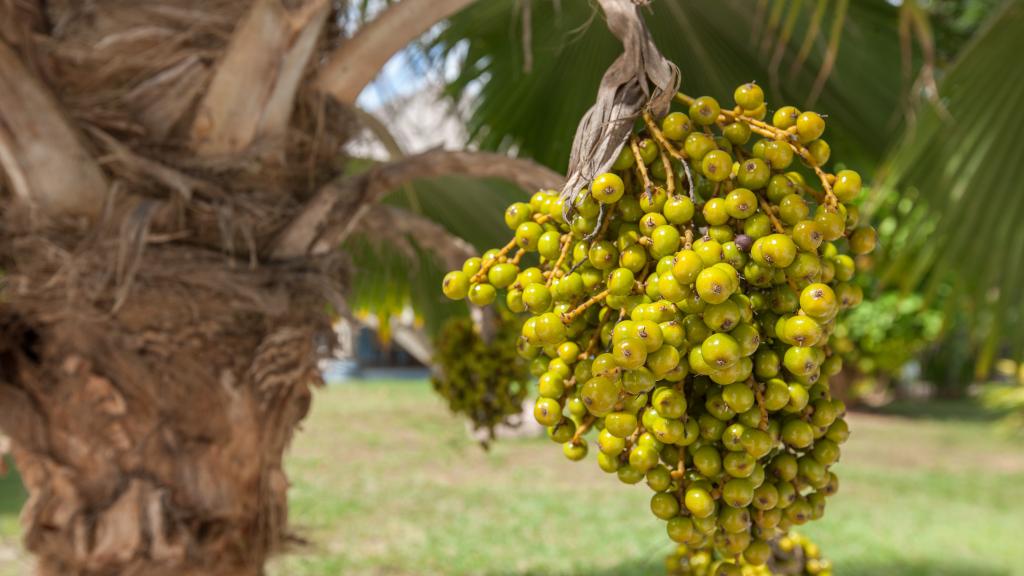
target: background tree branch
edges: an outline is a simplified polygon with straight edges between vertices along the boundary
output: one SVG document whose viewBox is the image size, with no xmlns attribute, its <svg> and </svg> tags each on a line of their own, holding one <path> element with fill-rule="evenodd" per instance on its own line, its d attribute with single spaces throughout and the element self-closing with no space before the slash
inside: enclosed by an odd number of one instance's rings
<svg viewBox="0 0 1024 576">
<path fill-rule="evenodd" d="M 339 178 L 321 188 L 281 233 L 270 249 L 270 256 L 279 259 L 299 257 L 309 253 L 320 254 L 337 245 L 347 237 L 372 205 L 393 189 L 417 179 L 456 174 L 484 178 L 498 178 L 513 182 L 529 192 L 544 188 L 558 188 L 563 180 L 561 175 L 532 161 L 514 158 L 494 153 L 438 150 L 422 153 L 379 165 L 360 175 Z"/>
<path fill-rule="evenodd" d="M 476 249 L 467 241 L 454 235 L 441 225 L 425 217 L 402 208 L 385 204 L 374 204 L 368 210 L 358 227 L 358 231 L 370 237 L 390 241 L 398 235 L 411 239 L 421 248 L 437 256 L 446 269 L 453 269 L 461 267 L 465 260 L 476 255 Z"/>
<path fill-rule="evenodd" d="M 317 87 L 344 104 L 354 104 L 360 93 L 374 78 L 386 62 L 396 53 L 436 24 L 473 2 L 473 0 L 404 0 L 390 6 L 371 22 L 360 28 L 356 34 L 329 55 L 316 80 Z"/>
</svg>

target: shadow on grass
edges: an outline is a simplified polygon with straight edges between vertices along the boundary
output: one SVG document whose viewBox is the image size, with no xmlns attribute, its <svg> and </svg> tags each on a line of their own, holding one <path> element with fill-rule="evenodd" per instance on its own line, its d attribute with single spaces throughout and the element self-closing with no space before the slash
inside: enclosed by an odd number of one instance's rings
<svg viewBox="0 0 1024 576">
<path fill-rule="evenodd" d="M 977 566 L 946 559 L 936 559 L 927 561 L 908 560 L 849 562 L 836 567 L 834 572 L 843 576 L 1012 576 L 1009 571 L 983 566 Z M 488 573 L 488 576 L 662 576 L 665 572 L 663 562 L 660 558 L 646 561 L 637 560 L 625 562 L 619 565 L 607 568 L 583 568 L 573 571 L 552 572 L 531 570 L 519 572 L 511 571 Z"/>
<path fill-rule="evenodd" d="M 13 462 L 8 459 L 8 475 L 0 477 L 0 517 L 6 517 L 8 516 L 17 517 L 27 497 L 27 494 L 23 486 L 19 475 L 14 467 Z"/>
<path fill-rule="evenodd" d="M 898 416 L 907 418 L 943 421 L 978 422 L 991 422 L 997 420 L 1001 415 L 994 411 L 987 409 L 975 401 L 966 399 L 960 400 L 937 400 L 921 401 L 899 400 L 878 408 L 857 407 L 854 411 L 872 414 Z"/>
</svg>

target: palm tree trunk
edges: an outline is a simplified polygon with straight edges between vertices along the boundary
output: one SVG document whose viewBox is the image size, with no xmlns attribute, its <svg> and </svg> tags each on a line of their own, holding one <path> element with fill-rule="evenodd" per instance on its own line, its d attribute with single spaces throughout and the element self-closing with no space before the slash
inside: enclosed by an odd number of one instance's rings
<svg viewBox="0 0 1024 576">
<path fill-rule="evenodd" d="M 22 516 L 26 547 L 37 555 L 40 575 L 256 575 L 285 537 L 288 482 L 281 464 L 284 451 L 309 406 L 312 385 L 320 381 L 315 362 L 333 343 L 323 302 L 338 295 L 344 275 L 335 257 L 275 263 L 260 252 L 329 173 L 326 161 L 301 162 L 305 178 L 293 176 L 300 161 L 286 152 L 298 149 L 309 159 L 310 146 L 287 149 L 302 78 L 316 48 L 323 48 L 328 1 L 257 0 L 251 4 L 180 0 L 144 3 L 111 0 L 43 4 L 24 0 L 0 5 L 0 163 L 5 177 L 1 259 L 6 282 L 0 314 L 0 426 L 12 440 L 12 452 L 30 495 Z M 316 141 L 338 152 L 339 138 L 329 134 Z"/>
<path fill-rule="evenodd" d="M 18 398 L 21 405 L 4 405 L 22 420 L 12 432 L 15 459 L 30 497 L 22 513 L 25 545 L 38 556 L 41 575 L 130 574 L 260 574 L 265 558 L 284 538 L 287 481 L 282 468 L 282 454 L 296 426 L 308 411 L 312 385 L 319 381 L 316 366 L 318 336 L 329 333 L 321 321 L 288 313 L 292 307 L 307 308 L 301 300 L 274 293 L 269 271 L 225 272 L 218 259 L 197 262 L 195 252 L 166 247 L 149 251 L 138 272 L 134 291 L 115 315 L 81 301 L 68 308 L 59 299 L 70 287 L 17 295 L 3 309 L 4 350 L 2 356 L 5 395 Z"/>
<path fill-rule="evenodd" d="M 22 513 L 25 546 L 37 556 L 41 575 L 144 574 L 261 574 L 265 560 L 285 537 L 287 484 L 281 458 L 294 430 L 308 409 L 319 353 L 330 349 L 322 304 L 340 269 L 329 261 L 303 266 L 260 263 L 259 248 L 291 213 L 303 195 L 289 177 L 283 147 L 303 73 L 323 35 L 328 3 L 258 0 L 250 5 L 180 1 L 140 3 L 103 0 L 87 4 L 21 1 L 0 5 L 0 157 L 9 199 L 3 215 L 3 263 L 7 284 L 0 310 L 0 396 L 5 400 L 0 425 L 13 441 L 13 453 L 30 497 Z M 270 149 L 277 161 L 253 164 Z"/>
<path fill-rule="evenodd" d="M 22 513 L 25 546 L 37 556 L 40 575 L 256 575 L 286 537 L 288 484 L 281 457 L 311 401 L 311 390 L 320 380 L 316 362 L 335 345 L 325 309 L 344 310 L 349 265 L 338 249 L 344 238 L 387 216 L 392 236 L 425 228 L 395 210 L 376 212 L 371 207 L 388 190 L 419 177 L 455 173 L 507 178 L 533 189 L 558 185 L 557 174 L 505 157 L 437 151 L 397 160 L 355 177 L 339 176 L 341 148 L 355 124 L 352 110 L 315 87 L 331 75 L 314 73 L 324 60 L 344 71 L 343 6 L 324 0 L 199 0 L 55 2 L 16 0 L 0 3 L 0 266 L 5 274 L 0 309 L 0 428 L 7 436 L 30 497 Z M 413 35 L 443 16 L 426 10 L 401 32 Z M 382 41 L 391 52 L 404 44 L 375 32 L 362 41 L 360 52 Z M 439 252 L 455 240 L 433 234 Z M 373 77 L 360 65 L 362 83 Z"/>
</svg>

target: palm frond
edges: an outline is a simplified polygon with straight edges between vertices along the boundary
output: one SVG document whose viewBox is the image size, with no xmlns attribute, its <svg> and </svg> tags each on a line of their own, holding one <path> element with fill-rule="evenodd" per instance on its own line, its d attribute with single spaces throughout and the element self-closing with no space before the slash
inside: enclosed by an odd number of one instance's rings
<svg viewBox="0 0 1024 576">
<path fill-rule="evenodd" d="M 437 256 L 424 247 L 431 243 L 396 233 L 392 234 L 357 235 L 346 243 L 345 248 L 352 258 L 355 271 L 349 296 L 353 309 L 371 311 L 380 316 L 398 314 L 407 306 L 411 307 L 428 335 L 435 335 L 447 318 L 468 314 L 466 303 L 450 301 L 440 293 L 442 277 L 449 271 Z M 506 228 L 503 218 L 504 207 L 513 202 L 526 199 L 527 195 L 514 185 L 498 180 L 457 177 L 448 177 L 418 180 L 389 194 L 383 201 L 421 215 L 443 226 L 449 233 L 470 243 L 481 253 L 487 249 L 504 244 L 513 233 Z"/>
<path fill-rule="evenodd" d="M 466 121 L 473 141 L 485 149 L 515 149 L 560 171 L 565 168 L 569 148 L 578 120 L 591 103 L 602 73 L 622 49 L 602 23 L 601 16 L 589 2 L 562 2 L 558 13 L 553 2 L 535 2 L 532 11 L 533 71 L 525 73 L 519 35 L 512 33 L 518 13 L 516 0 L 478 2 L 454 17 L 430 48 L 436 62 L 458 57 L 463 65 L 448 88 L 453 97 L 471 96 L 473 104 Z M 818 13 L 818 2 L 766 3 L 760 14 L 749 0 L 661 0 L 652 4 L 647 22 L 659 47 L 683 72 L 683 89 L 692 94 L 709 94 L 730 105 L 734 86 L 753 80 L 771 84 L 772 106 L 806 104 L 829 53 L 819 40 L 828 35 L 819 30 L 807 40 L 809 29 L 835 26 L 831 18 L 840 8 L 828 4 L 829 19 Z M 836 34 L 834 64 L 814 109 L 830 115 L 828 137 L 836 158 L 865 171 L 879 161 L 887 143 L 899 134 L 900 125 L 891 121 L 891 112 L 900 108 L 900 51 L 897 32 L 898 10 L 885 1 L 850 2 Z M 772 72 L 772 67 L 803 60 L 792 76 Z M 751 36 L 757 26 L 768 48 L 764 54 Z"/>
<path fill-rule="evenodd" d="M 436 334 L 447 318 L 467 315 L 466 305 L 461 302 L 453 302 L 444 297 L 439 290 L 443 276 L 447 272 L 433 255 L 417 247 L 414 239 L 409 239 L 413 250 L 401 249 L 385 239 L 357 235 L 345 242 L 345 249 L 352 259 L 354 272 L 348 296 L 351 308 L 356 312 L 369 311 L 382 318 L 399 315 L 409 306 L 413 310 L 417 321 L 428 335 Z"/>
<path fill-rule="evenodd" d="M 503 215 L 505 207 L 514 202 L 526 200 L 528 196 L 516 186 L 504 181 L 450 176 L 439 178 L 418 180 L 408 187 L 393 192 L 385 199 L 386 203 L 397 205 L 418 213 L 444 226 L 448 231 L 472 244 L 481 253 L 487 249 L 507 243 L 512 233 L 505 227 Z"/>
<path fill-rule="evenodd" d="M 1024 346 L 1024 332 L 1019 321 L 1024 310 L 1024 265 L 1024 235 L 1019 226 L 1024 217 L 1024 168 L 1017 141 L 1024 127 L 1024 114 L 1017 103 L 1024 102 L 1024 67 L 1013 64 L 1024 50 L 1024 4 L 1009 1 L 991 20 L 948 71 L 940 86 L 941 108 L 926 105 L 885 168 L 885 185 L 900 189 L 910 189 L 916 196 L 914 207 L 899 224 L 905 234 L 885 272 L 908 287 L 927 279 L 932 283 L 953 280 L 959 292 L 973 303 L 978 313 L 988 315 L 1018 347 Z"/>
</svg>

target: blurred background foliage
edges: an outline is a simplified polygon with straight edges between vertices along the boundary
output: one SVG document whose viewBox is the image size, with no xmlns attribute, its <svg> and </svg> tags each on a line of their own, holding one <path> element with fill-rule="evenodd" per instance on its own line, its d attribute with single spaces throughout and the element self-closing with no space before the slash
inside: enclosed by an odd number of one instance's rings
<svg viewBox="0 0 1024 576">
<path fill-rule="evenodd" d="M 708 94 L 730 104 L 734 86 L 754 79 L 766 87 L 770 108 L 790 104 L 826 114 L 833 160 L 861 172 L 873 185 L 861 209 L 879 230 L 881 251 L 858 264 L 875 272 L 865 281 L 866 305 L 848 318 L 842 332 L 849 349 L 849 365 L 862 376 L 892 378 L 914 357 L 923 361 L 923 376 L 948 395 L 963 394 L 970 382 L 988 379 L 995 359 L 1024 357 L 1024 328 L 1021 321 L 1024 287 L 1024 166 L 1015 140 L 1024 128 L 1024 67 L 1016 64 L 1024 50 L 1024 1 L 1010 0 L 656 0 L 643 10 L 658 47 L 682 69 L 682 90 L 692 95 Z M 527 157 L 563 173 L 578 120 L 593 101 L 601 76 L 622 48 L 606 28 L 595 1 L 490 0 L 472 4 L 406 54 L 407 64 L 418 74 L 428 75 L 464 127 L 467 145 Z M 524 193 L 501 183 L 450 178 L 418 183 L 392 194 L 389 201 L 430 217 L 481 250 L 502 244 L 506 235 L 500 216 L 503 207 Z M 444 315 L 466 311 L 446 304 L 433 284 L 440 272 L 429 265 L 391 265 L 357 282 L 380 286 L 397 281 L 431 332 Z M 361 304 L 371 308 L 397 289 L 363 288 Z"/>
</svg>

